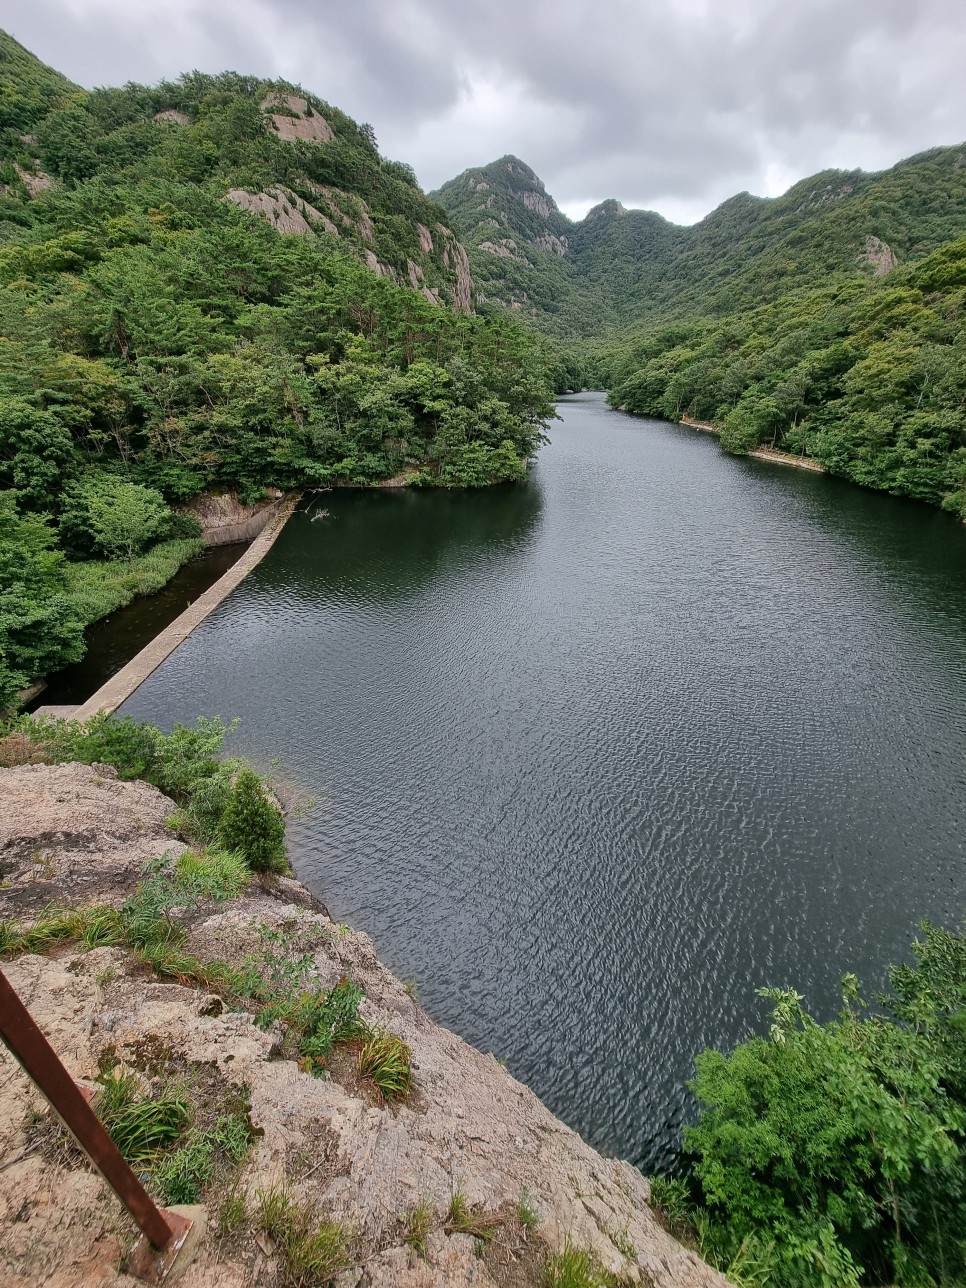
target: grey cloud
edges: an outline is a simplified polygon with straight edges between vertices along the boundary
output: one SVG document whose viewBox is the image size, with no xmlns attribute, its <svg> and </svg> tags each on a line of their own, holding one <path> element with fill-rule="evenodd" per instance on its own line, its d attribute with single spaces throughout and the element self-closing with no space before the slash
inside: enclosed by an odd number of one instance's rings
<svg viewBox="0 0 966 1288">
<path fill-rule="evenodd" d="M 966 137 L 966 30 L 959 0 L 511 0 L 248 0 L 34 0 L 29 10 L 0 1 L 2 24 L 38 54 L 85 84 L 156 78 L 194 66 L 216 71 L 226 66 L 294 79 L 374 126 L 385 151 L 413 163 L 429 188 L 462 169 L 512 150 L 531 163 L 561 203 L 591 202 L 613 194 L 628 204 L 701 210 L 737 190 L 763 191 L 779 174 L 789 181 L 830 165 L 877 167 L 926 147 Z"/>
</svg>

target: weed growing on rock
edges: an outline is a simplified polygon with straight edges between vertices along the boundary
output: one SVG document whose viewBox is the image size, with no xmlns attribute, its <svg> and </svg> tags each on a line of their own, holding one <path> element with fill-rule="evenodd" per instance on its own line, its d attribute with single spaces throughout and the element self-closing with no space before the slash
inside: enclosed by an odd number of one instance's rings
<svg viewBox="0 0 966 1288">
<path fill-rule="evenodd" d="M 138 1077 L 131 1073 L 115 1070 L 102 1076 L 101 1089 L 96 1098 L 95 1108 L 104 1126 L 122 1154 L 129 1162 L 143 1164 L 156 1158 L 159 1153 L 177 1140 L 190 1121 L 190 1105 L 182 1092 L 173 1090 L 162 1090 L 156 1097 L 142 1097 Z"/>
<path fill-rule="evenodd" d="M 244 1195 L 240 1193 L 236 1183 L 225 1195 L 219 1206 L 217 1216 L 217 1230 L 220 1238 L 226 1238 L 247 1221 L 249 1215 Z"/>
<path fill-rule="evenodd" d="M 545 1262 L 539 1288 L 618 1288 L 620 1280 L 601 1267 L 597 1259 L 590 1251 L 578 1248 L 568 1240 L 562 1251 L 550 1254 Z"/>
<path fill-rule="evenodd" d="M 375 1030 L 367 1037 L 360 1051 L 358 1069 L 360 1078 L 373 1083 L 386 1101 L 404 1099 L 410 1091 L 412 1079 L 411 1054 L 408 1045 L 397 1035 L 385 1030 Z"/>
<path fill-rule="evenodd" d="M 182 1145 L 165 1156 L 154 1170 L 154 1179 L 164 1202 L 170 1204 L 191 1204 L 197 1202 L 202 1192 L 212 1179 L 219 1162 L 232 1164 L 240 1162 L 247 1152 L 251 1142 L 251 1135 L 246 1122 L 238 1115 L 225 1115 L 218 1120 L 214 1127 L 206 1130 L 192 1129 Z"/>
<path fill-rule="evenodd" d="M 456 1233 L 467 1234 L 484 1243 L 491 1238 L 499 1224 L 499 1220 L 486 1212 L 478 1205 L 470 1205 L 464 1191 L 458 1187 L 452 1195 L 444 1227 L 447 1233 Z"/>
<path fill-rule="evenodd" d="M 285 1184 L 278 1184 L 257 1192 L 259 1225 L 275 1242 L 283 1263 L 283 1282 L 291 1288 L 308 1288 L 312 1285 L 325 1283 L 348 1264 L 349 1236 L 339 1223 L 320 1221 L 307 1204 L 297 1202 Z"/>
<path fill-rule="evenodd" d="M 539 1224 L 539 1214 L 534 1204 L 532 1196 L 525 1190 L 516 1204 L 515 1213 L 518 1221 L 525 1231 L 533 1231 Z"/>
<path fill-rule="evenodd" d="M 174 869 L 175 877 L 180 888 L 197 896 L 222 901 L 237 897 L 251 880 L 251 872 L 242 855 L 215 847 L 199 851 L 186 851 L 179 856 Z"/>
<path fill-rule="evenodd" d="M 426 1200 L 421 1200 L 407 1213 L 403 1236 L 403 1242 L 414 1252 L 421 1257 L 425 1257 L 427 1252 L 427 1242 L 429 1235 L 437 1224 L 437 1218 L 434 1210 Z"/>
</svg>

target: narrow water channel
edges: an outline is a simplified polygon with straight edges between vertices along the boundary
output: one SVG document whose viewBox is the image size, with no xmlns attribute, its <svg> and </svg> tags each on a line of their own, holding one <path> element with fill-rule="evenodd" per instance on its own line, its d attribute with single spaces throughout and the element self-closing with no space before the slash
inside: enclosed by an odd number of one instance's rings
<svg viewBox="0 0 966 1288">
<path fill-rule="evenodd" d="M 233 543 L 207 549 L 184 565 L 159 593 L 137 599 L 90 626 L 86 633 L 87 651 L 81 660 L 48 677 L 47 686 L 33 705 L 61 705 L 82 703 L 90 697 L 229 569 L 246 549 L 246 543 Z"/>
<path fill-rule="evenodd" d="M 966 906 L 966 529 L 942 513 L 805 472 L 724 455 L 712 438 L 681 427 L 619 415 L 594 394 L 568 398 L 528 485 L 475 493 L 333 493 L 319 522 L 296 514 L 265 561 L 129 701 L 124 710 L 167 726 L 201 712 L 243 717 L 233 745 L 302 784 L 319 805 L 290 831 L 295 869 L 338 917 L 370 932 L 387 963 L 417 986 L 432 1015 L 501 1059 L 594 1144 L 651 1168 L 665 1164 L 676 1149 L 695 1055 L 706 1045 L 730 1046 L 763 1020 L 758 985 L 794 985 L 823 1018 L 833 1012 L 840 975 L 854 970 L 875 987 L 921 917 L 957 924 Z"/>
</svg>

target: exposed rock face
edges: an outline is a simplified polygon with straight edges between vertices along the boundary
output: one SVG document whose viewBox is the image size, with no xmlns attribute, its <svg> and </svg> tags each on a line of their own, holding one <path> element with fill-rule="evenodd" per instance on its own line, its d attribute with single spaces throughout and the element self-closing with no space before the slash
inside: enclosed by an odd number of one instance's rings
<svg viewBox="0 0 966 1288">
<path fill-rule="evenodd" d="M 298 95 L 277 93 L 268 95 L 260 105 L 267 115 L 270 126 L 279 137 L 288 141 L 298 140 L 317 143 L 325 143 L 334 139 L 334 133 L 323 116 L 311 108 L 306 99 Z"/>
<path fill-rule="evenodd" d="M 239 1187 L 252 1206 L 257 1191 L 285 1178 L 295 1198 L 353 1231 L 352 1268 L 337 1277 L 338 1288 L 498 1288 L 526 1283 L 495 1257 L 479 1255 L 473 1238 L 443 1230 L 445 1212 L 456 1188 L 488 1212 L 511 1213 L 525 1191 L 540 1220 L 534 1240 L 559 1248 L 566 1238 L 594 1250 L 604 1266 L 652 1288 L 724 1288 L 725 1281 L 669 1236 L 650 1213 L 648 1183 L 631 1165 L 599 1156 L 496 1062 L 434 1023 L 379 961 L 369 937 L 335 926 L 297 882 L 284 882 L 189 921 L 189 953 L 240 963 L 258 952 L 267 928 L 292 960 L 308 955 L 323 987 L 348 976 L 365 990 L 364 1018 L 402 1036 L 411 1048 L 416 1086 L 407 1104 L 389 1108 L 334 1066 L 331 1080 L 318 1080 L 279 1054 L 279 1032 L 259 1029 L 247 1012 L 227 1013 L 218 998 L 150 976 L 123 949 L 70 950 L 52 959 L 28 954 L 4 964 L 9 978 L 75 1077 L 92 1077 L 108 1047 L 129 1067 L 142 1069 L 145 1051 L 224 1086 L 246 1088 L 257 1138 Z M 28 1151 L 29 1115 L 40 1099 L 4 1052 L 0 1065 L 0 1281 L 8 1288 L 89 1288 L 136 1283 L 115 1269 L 130 1225 L 102 1181 L 64 1153 Z M 5 818 L 33 820 L 4 826 L 7 849 L 22 854 L 40 834 L 66 835 L 67 818 L 83 845 L 66 861 L 74 867 L 91 862 L 90 837 L 125 837 L 151 849 L 135 822 L 142 818 L 149 835 L 172 804 L 143 784 L 117 783 L 104 793 L 82 766 L 0 770 Z M 277 1282 L 277 1249 L 246 1234 L 230 1241 L 209 1236 L 182 1281 L 184 1288 L 223 1288 Z M 406 1214 L 422 1201 L 435 1215 L 422 1258 L 403 1243 Z M 9 891 L 0 889 L 0 915 L 9 915 Z"/>
<path fill-rule="evenodd" d="M 148 783 L 119 781 L 113 766 L 57 765 L 32 765 L 0 770 L 0 877 L 3 881 L 2 902 L 22 915 L 38 911 L 57 899 L 78 902 L 104 901 L 131 888 L 145 862 L 166 852 L 179 853 L 185 848 L 166 824 L 176 806 Z"/>
<path fill-rule="evenodd" d="M 565 257 L 568 253 L 569 247 L 568 237 L 564 236 L 557 236 L 553 234 L 546 234 L 535 239 L 534 244 L 539 248 L 555 254 L 561 257 Z"/>
<path fill-rule="evenodd" d="M 277 492 L 269 499 L 251 504 L 243 504 L 235 493 L 212 494 L 208 493 L 201 494 L 182 508 L 183 512 L 190 514 L 202 525 L 204 545 L 216 546 L 251 540 L 265 527 L 275 510 L 277 501 L 281 494 Z"/>
<path fill-rule="evenodd" d="M 467 251 L 451 229 L 439 223 L 436 228 L 444 241 L 444 267 L 452 268 L 455 273 L 455 280 L 452 287 L 452 305 L 455 311 L 468 314 L 473 313 L 474 285 Z"/>
<path fill-rule="evenodd" d="M 190 118 L 184 113 L 175 109 L 166 109 L 155 113 L 153 120 L 160 122 L 165 122 L 181 126 L 185 126 L 190 124 Z"/>
<path fill-rule="evenodd" d="M 427 254 L 432 253 L 434 246 L 432 236 L 429 229 L 421 223 L 417 222 L 416 226 L 420 245 L 420 249 L 423 254 Z"/>
<path fill-rule="evenodd" d="M 519 194 L 520 199 L 526 208 L 537 213 L 546 219 L 550 217 L 552 208 L 546 196 L 527 188 Z"/>
<path fill-rule="evenodd" d="M 859 262 L 871 266 L 874 276 L 887 275 L 898 263 L 897 257 L 888 243 L 873 235 L 866 237 L 865 250 L 859 257 Z"/>
<path fill-rule="evenodd" d="M 32 172 L 26 170 L 18 165 L 14 166 L 29 195 L 33 197 L 53 187 L 56 181 L 51 176 L 40 170 Z"/>
<path fill-rule="evenodd" d="M 313 226 L 319 226 L 332 235 L 338 235 L 337 229 L 325 215 L 288 189 L 281 187 L 272 187 L 264 192 L 252 193 L 242 189 L 230 189 L 225 198 L 242 208 L 265 217 L 279 232 L 303 235 L 313 232 Z"/>
</svg>

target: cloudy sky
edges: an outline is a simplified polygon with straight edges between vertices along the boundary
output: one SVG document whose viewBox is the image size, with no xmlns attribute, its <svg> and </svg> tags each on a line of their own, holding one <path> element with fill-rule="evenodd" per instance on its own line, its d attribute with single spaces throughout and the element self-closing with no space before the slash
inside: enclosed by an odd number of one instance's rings
<svg viewBox="0 0 966 1288">
<path fill-rule="evenodd" d="M 411 163 L 427 190 L 467 168 L 512 151 L 533 166 L 562 207 L 575 218 L 608 195 L 689 223 L 738 190 L 775 195 L 797 179 L 827 166 L 880 168 L 921 149 L 966 140 L 966 6 L 959 0 L 173 0 L 0 0 L 0 24 L 41 57 L 85 86 L 154 80 L 192 68 L 216 72 L 226 68 L 295 80 L 374 127 L 383 153 Z"/>
</svg>

